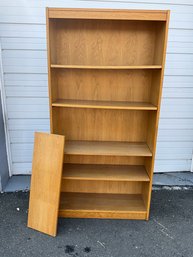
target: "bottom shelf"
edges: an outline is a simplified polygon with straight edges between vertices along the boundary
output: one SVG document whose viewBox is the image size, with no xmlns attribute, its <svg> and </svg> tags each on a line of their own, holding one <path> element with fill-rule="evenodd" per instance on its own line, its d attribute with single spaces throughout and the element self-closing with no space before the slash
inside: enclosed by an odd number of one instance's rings
<svg viewBox="0 0 193 257">
<path fill-rule="evenodd" d="M 61 196 L 59 214 L 60 217 L 83 218 L 98 218 L 129 219 L 147 219 L 147 213 L 142 197 L 142 195 L 138 194 L 136 195 L 132 194 L 122 195 L 110 194 L 74 193 L 62 193 Z"/>
</svg>

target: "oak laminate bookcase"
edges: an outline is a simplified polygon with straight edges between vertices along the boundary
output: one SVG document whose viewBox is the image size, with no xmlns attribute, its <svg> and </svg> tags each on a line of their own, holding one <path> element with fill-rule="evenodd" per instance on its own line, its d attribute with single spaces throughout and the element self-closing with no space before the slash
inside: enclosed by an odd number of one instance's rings
<svg viewBox="0 0 193 257">
<path fill-rule="evenodd" d="M 149 215 L 156 142 L 166 50 L 169 15 L 169 11 L 86 9 L 69 9 L 47 8 L 47 35 L 49 86 L 50 114 L 50 125 L 52 133 L 64 135 L 66 139 L 63 172 L 61 188 L 59 216 L 63 217 L 148 219 Z"/>
</svg>

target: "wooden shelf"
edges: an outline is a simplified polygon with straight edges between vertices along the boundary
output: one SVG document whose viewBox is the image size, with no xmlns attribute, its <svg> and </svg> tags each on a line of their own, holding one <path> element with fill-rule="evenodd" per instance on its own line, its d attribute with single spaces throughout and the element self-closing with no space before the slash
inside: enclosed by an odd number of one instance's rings
<svg viewBox="0 0 193 257">
<path fill-rule="evenodd" d="M 70 155 L 94 155 L 115 156 L 145 156 L 149 157 L 153 155 L 152 154 L 149 148 L 146 143 L 137 143 L 119 142 L 99 141 L 66 141 L 65 148 L 65 154 Z"/>
<path fill-rule="evenodd" d="M 112 69 L 119 70 L 136 69 L 162 69 L 162 66 L 160 65 L 143 65 L 125 66 L 112 66 L 106 65 L 108 66 L 90 65 L 65 65 L 55 64 L 51 64 L 51 68 L 68 69 Z"/>
<path fill-rule="evenodd" d="M 65 100 L 59 99 L 51 104 L 54 107 L 60 107 L 79 108 L 84 108 L 101 109 L 105 109 L 132 110 L 157 110 L 157 107 L 149 103 L 136 102 L 132 102 L 114 101 L 103 101 L 83 100 L 71 100 L 63 99 Z"/>
<path fill-rule="evenodd" d="M 62 193 L 61 196 L 59 215 L 60 217 L 95 218 L 117 218 L 122 219 L 120 218 L 127 219 L 145 219 L 147 214 L 145 206 L 141 194 L 137 195 L 129 194 L 125 195 L 107 194 L 95 194 L 89 193 L 91 194 L 81 193 Z"/>
<path fill-rule="evenodd" d="M 166 21 L 167 19 L 167 13 L 170 11 L 160 10 L 132 10 L 110 9 L 105 9 L 83 8 L 80 9 L 76 8 L 71 8 L 63 9 L 53 8 L 49 8 L 48 12 L 49 18 L 60 19 L 64 18 L 69 19 L 73 19 L 77 20 L 78 19 L 83 20 L 81 19 L 92 20 L 115 20 L 144 21 Z"/>
<path fill-rule="evenodd" d="M 156 139 L 158 124 L 162 84 L 164 71 L 169 19 L 169 11 L 161 11 L 81 9 L 74 10 L 64 9 L 47 9 L 48 61 L 50 117 L 50 129 L 52 134 L 65 135 L 65 140 L 62 181 L 60 190 L 61 194 L 61 201 L 59 213 L 60 217 L 102 218 L 148 219 L 151 196 L 152 182 L 156 145 Z"/>
<path fill-rule="evenodd" d="M 94 165 L 74 164 L 64 164 L 63 177 L 64 180 L 86 180 L 91 181 L 89 180 L 102 181 L 144 181 L 148 182 L 150 180 L 144 166 L 136 165 L 127 165 L 129 166 L 121 165 L 123 166 L 117 165 Z"/>
</svg>

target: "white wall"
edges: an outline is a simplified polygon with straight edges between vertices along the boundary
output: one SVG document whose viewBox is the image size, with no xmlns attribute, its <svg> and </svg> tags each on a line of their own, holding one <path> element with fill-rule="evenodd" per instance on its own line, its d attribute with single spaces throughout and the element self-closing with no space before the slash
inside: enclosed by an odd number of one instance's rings
<svg viewBox="0 0 193 257">
<path fill-rule="evenodd" d="M 171 10 L 171 16 L 165 75 L 157 149 L 157 154 L 155 166 L 155 172 L 181 171 L 189 171 L 191 166 L 191 162 L 193 147 L 193 0 L 134 0 L 136 1 L 122 0 L 91 1 L 83 0 L 76 1 L 42 0 L 0 0 L 0 33 L 2 48 L 2 57 L 6 98 L 7 116 L 7 123 L 10 140 L 11 164 L 11 174 L 29 174 L 31 170 L 31 165 L 34 131 L 49 131 L 48 93 L 47 84 L 46 30 L 45 21 L 45 7 L 74 7 L 134 9 L 167 9 Z"/>
</svg>

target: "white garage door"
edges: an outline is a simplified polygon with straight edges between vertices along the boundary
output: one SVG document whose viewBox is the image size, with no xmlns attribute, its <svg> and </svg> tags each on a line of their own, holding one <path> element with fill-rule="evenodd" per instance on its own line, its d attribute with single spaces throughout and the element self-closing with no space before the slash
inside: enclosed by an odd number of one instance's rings
<svg viewBox="0 0 193 257">
<path fill-rule="evenodd" d="M 49 131 L 48 93 L 47 86 L 47 67 L 46 44 L 45 7 L 73 7 L 135 9 L 167 9 L 171 10 L 171 19 L 170 24 L 163 95 L 162 102 L 155 168 L 155 172 L 182 171 L 189 171 L 191 168 L 191 164 L 193 145 L 193 14 L 193 1 L 189 0 L 141 0 L 131 1 L 127 0 L 80 1 L 76 0 L 72 1 L 20 0 L 7 0 L 0 2 L 0 33 L 2 49 L 2 58 L 3 68 L 6 116 L 6 125 L 9 139 L 8 146 L 10 154 L 10 164 L 11 174 L 29 174 L 31 171 L 31 165 L 34 131 Z"/>
</svg>

